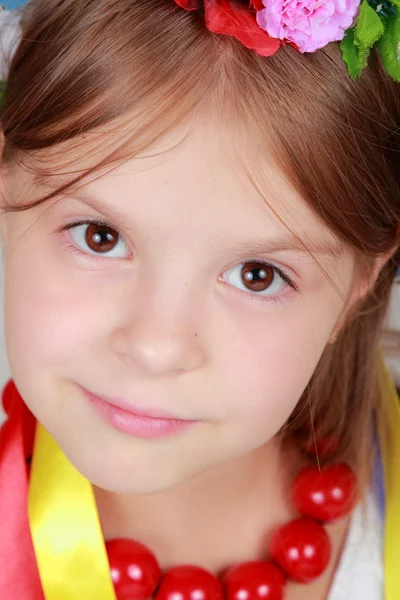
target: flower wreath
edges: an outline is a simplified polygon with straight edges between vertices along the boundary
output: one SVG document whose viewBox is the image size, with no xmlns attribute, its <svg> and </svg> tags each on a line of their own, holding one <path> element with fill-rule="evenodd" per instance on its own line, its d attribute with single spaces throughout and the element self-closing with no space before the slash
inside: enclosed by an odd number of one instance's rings
<svg viewBox="0 0 400 600">
<path fill-rule="evenodd" d="M 282 45 L 290 44 L 302 53 L 313 52 L 334 41 L 339 41 L 343 59 L 347 66 L 350 76 L 354 79 L 360 76 L 362 70 L 367 66 L 369 54 L 373 45 L 378 48 L 385 71 L 395 80 L 400 82 L 400 0 L 174 0 L 178 5 L 186 10 L 203 10 L 205 17 L 206 27 L 213 33 L 231 35 L 261 56 L 270 56 L 276 53 Z"/>
</svg>

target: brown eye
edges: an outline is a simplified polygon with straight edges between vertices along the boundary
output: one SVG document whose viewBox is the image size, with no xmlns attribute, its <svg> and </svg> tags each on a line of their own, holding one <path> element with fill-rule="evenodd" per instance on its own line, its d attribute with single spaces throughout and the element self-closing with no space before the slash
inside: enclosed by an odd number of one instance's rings
<svg viewBox="0 0 400 600">
<path fill-rule="evenodd" d="M 75 223 L 68 227 L 71 237 L 75 243 L 80 249 L 88 254 L 101 255 L 113 258 L 127 258 L 129 255 L 129 250 L 124 239 L 118 231 L 112 227 L 104 223 L 91 222 Z"/>
<path fill-rule="evenodd" d="M 94 223 L 88 226 L 85 233 L 85 241 L 90 249 L 97 253 L 103 253 L 108 252 L 114 248 L 118 242 L 119 237 L 119 233 L 115 230 L 108 226 Z"/>
<path fill-rule="evenodd" d="M 273 267 L 263 263 L 253 262 L 249 262 L 244 264 L 241 270 L 241 278 L 243 283 L 248 290 L 256 292 L 265 291 L 269 288 L 273 281 L 275 276 L 275 271 Z"/>
<path fill-rule="evenodd" d="M 266 297 L 275 295 L 281 292 L 288 286 L 296 289 L 290 278 L 280 269 L 265 262 L 253 260 L 242 263 L 232 268 L 224 273 L 221 278 L 226 283 L 243 291 L 257 295 Z"/>
</svg>

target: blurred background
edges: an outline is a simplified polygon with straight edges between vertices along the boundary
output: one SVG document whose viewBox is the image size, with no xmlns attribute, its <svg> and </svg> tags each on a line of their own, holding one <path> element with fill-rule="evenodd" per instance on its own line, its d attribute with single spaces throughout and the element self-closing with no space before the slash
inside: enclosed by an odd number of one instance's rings
<svg viewBox="0 0 400 600">
<path fill-rule="evenodd" d="M 7 0 L 9 1 L 1 2 L 0 5 L 7 9 L 13 10 L 14 9 L 24 4 L 25 2 L 25 0 Z"/>
<path fill-rule="evenodd" d="M 393 375 L 397 386 L 400 387 L 400 273 L 393 288 L 392 301 L 384 331 L 382 343 L 389 367 Z M 9 59 L 18 37 L 18 21 L 14 18 L 16 15 L 9 12 L 23 5 L 26 0 L 0 0 L 0 78 L 6 77 L 6 64 Z M 0 336 L 0 390 L 11 375 L 7 361 L 4 340 L 4 328 L 2 319 L 3 309 L 3 291 L 4 287 L 2 258 L 0 254 L 0 316 L 1 321 Z M 0 423 L 4 416 L 0 407 Z"/>
</svg>

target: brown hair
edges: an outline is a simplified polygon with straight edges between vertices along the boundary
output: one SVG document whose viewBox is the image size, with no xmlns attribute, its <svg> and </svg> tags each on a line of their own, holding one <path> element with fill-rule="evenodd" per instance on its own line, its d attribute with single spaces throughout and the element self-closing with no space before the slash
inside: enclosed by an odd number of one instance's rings
<svg viewBox="0 0 400 600">
<path fill-rule="evenodd" d="M 205 110 L 231 122 L 232 127 L 239 123 L 271 153 L 289 180 L 326 224 L 341 240 L 356 250 L 360 264 L 371 267 L 376 257 L 397 247 L 400 216 L 400 104 L 398 86 L 383 73 L 377 54 L 372 53 L 368 67 L 358 81 L 350 80 L 337 43 L 311 54 L 301 55 L 288 45 L 271 58 L 261 58 L 232 38 L 208 33 L 201 13 L 182 11 L 173 0 L 32 0 L 23 14 L 23 37 L 11 65 L 1 119 L 5 140 L 2 162 L 28 162 L 40 179 L 52 175 L 44 160 L 34 161 L 37 154 L 68 140 L 84 145 L 91 134 L 108 132 L 109 154 L 64 184 L 62 189 L 79 183 L 86 175 L 140 152 L 191 113 Z M 335 433 L 340 441 L 335 458 L 345 459 L 359 469 L 369 462 L 374 421 L 385 426 L 385 412 L 377 386 L 376 360 L 381 328 L 396 267 L 396 256 L 385 265 L 373 290 L 341 332 L 336 342 L 326 349 L 306 391 L 283 431 L 283 436 L 303 439 L 310 427 L 310 406 L 319 436 Z M 6 206 L 6 210 L 26 209 L 33 204 L 20 206 Z M 56 197 L 61 188 L 52 191 L 44 200 Z"/>
</svg>

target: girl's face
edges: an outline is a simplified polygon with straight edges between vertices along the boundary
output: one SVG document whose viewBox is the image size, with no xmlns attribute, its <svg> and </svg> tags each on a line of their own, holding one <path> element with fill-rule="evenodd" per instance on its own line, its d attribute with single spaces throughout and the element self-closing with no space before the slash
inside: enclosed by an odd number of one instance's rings
<svg viewBox="0 0 400 600">
<path fill-rule="evenodd" d="M 352 287 L 354 259 L 350 250 L 342 247 L 271 163 L 258 157 L 258 176 L 270 206 L 260 197 L 234 156 L 232 139 L 222 131 L 204 125 L 194 130 L 186 141 L 167 154 L 132 160 L 56 202 L 5 217 L 6 261 L 6 333 L 10 363 L 17 386 L 32 412 L 49 430 L 74 465 L 96 485 L 119 493 L 148 493 L 165 490 L 222 463 L 263 447 L 286 422 L 303 392 L 339 320 Z M 152 420 L 135 421 L 138 429 L 130 433 L 119 431 L 126 421 L 119 413 L 111 423 L 88 398 L 88 392 L 151 415 L 194 421 L 190 424 Z M 31 200 L 43 194 L 26 171 L 13 170 L 7 180 L 11 201 Z M 315 249 L 315 260 L 302 248 L 296 237 Z M 177 132 L 168 141 L 178 141 Z"/>
</svg>

